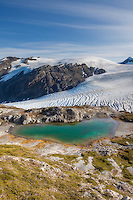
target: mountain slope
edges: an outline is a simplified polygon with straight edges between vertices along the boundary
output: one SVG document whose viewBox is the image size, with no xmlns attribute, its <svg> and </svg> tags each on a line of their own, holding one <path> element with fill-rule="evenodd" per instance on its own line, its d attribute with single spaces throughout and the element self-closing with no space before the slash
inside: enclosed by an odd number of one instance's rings
<svg viewBox="0 0 133 200">
<path fill-rule="evenodd" d="M 3 76 L 4 76 L 9 73 L 12 67 L 11 63 L 12 65 L 12 61 L 13 62 L 18 60 L 18 58 L 14 57 L 7 57 L 0 60 L 0 77 Z"/>
<path fill-rule="evenodd" d="M 133 162 L 132 147 L 133 140 L 132 136 L 128 136 L 125 138 L 116 138 L 97 141 L 90 146 L 82 148 L 78 146 L 70 146 L 54 143 L 39 141 L 28 140 L 26 141 L 19 138 L 10 139 L 8 143 L 12 145 L 0 145 L 0 167 L 1 171 L 0 176 L 0 200 L 26 199 L 47 200 L 51 199 L 70 200 L 74 199 L 77 200 L 87 199 L 96 200 L 115 199 L 124 200 L 131 200 L 133 196 L 132 178 L 133 180 L 132 167 Z M 13 145 L 11 144 L 16 144 L 16 142 L 22 146 Z"/>
<path fill-rule="evenodd" d="M 133 64 L 133 58 L 132 57 L 128 57 L 127 59 L 120 63 L 121 64 Z"/>
<path fill-rule="evenodd" d="M 121 65 L 113 62 L 100 59 L 92 58 L 89 60 L 85 62 L 88 64 L 90 63 L 89 67 L 90 66 L 94 66 L 94 64 L 97 68 L 98 64 L 101 68 L 101 64 L 102 62 L 102 66 L 106 71 L 106 73 L 98 75 L 99 76 L 92 76 L 88 78 L 82 83 L 72 89 L 66 91 L 54 93 L 55 94 L 46 95 L 37 99 L 9 104 L 7 105 L 11 105 L 22 108 L 27 108 L 25 109 L 32 108 L 48 107 L 57 106 L 66 106 L 83 105 L 104 106 L 108 106 L 118 111 L 122 111 L 122 110 L 130 112 L 133 112 L 133 95 L 132 97 L 133 91 L 133 66 L 131 65 Z"/>
<path fill-rule="evenodd" d="M 63 91 L 73 88 L 84 81 L 88 77 L 93 76 L 93 74 L 97 75 L 102 73 L 106 73 L 104 69 L 99 69 L 95 67 L 90 67 L 83 63 L 79 64 L 75 63 L 62 63 L 55 60 L 46 59 L 31 57 L 30 58 L 24 59 L 17 59 L 16 57 L 16 61 L 10 63 L 10 70 L 1 76 L 0 85 L 0 102 L 19 101 L 23 100 L 24 99 L 31 99 L 40 97 L 49 94 L 56 92 Z M 53 66 L 49 65 L 46 64 L 49 63 L 53 64 Z M 8 57 L 4 62 L 8 62 Z M 4 65 L 2 63 L 0 66 Z"/>
</svg>

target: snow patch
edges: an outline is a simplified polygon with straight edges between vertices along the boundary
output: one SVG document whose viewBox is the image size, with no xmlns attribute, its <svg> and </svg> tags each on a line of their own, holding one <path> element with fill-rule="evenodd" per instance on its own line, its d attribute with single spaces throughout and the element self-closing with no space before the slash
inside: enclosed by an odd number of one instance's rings
<svg viewBox="0 0 133 200">
<path fill-rule="evenodd" d="M 82 67 L 82 71 L 83 77 L 87 77 L 87 75 Z"/>
<path fill-rule="evenodd" d="M 6 57 L 0 60 L 1 61 L 5 61 L 9 59 Z"/>
</svg>

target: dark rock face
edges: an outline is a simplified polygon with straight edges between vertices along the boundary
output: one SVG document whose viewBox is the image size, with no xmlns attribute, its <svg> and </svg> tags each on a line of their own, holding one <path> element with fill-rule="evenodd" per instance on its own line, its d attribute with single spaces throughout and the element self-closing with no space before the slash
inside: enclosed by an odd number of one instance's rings
<svg viewBox="0 0 133 200">
<path fill-rule="evenodd" d="M 70 109 L 66 109 L 66 112 L 64 116 L 66 116 L 66 119 L 69 120 L 73 120 L 74 119 L 76 114 L 75 113 L 72 109 L 68 108 Z"/>
<path fill-rule="evenodd" d="M 95 75 L 101 74 L 107 72 L 103 69 L 99 69 L 97 68 L 94 72 Z"/>
<path fill-rule="evenodd" d="M 61 109 L 58 107 L 52 107 L 48 108 L 43 108 L 40 113 L 40 114 L 44 115 L 51 116 L 58 114 L 59 116 Z"/>
<path fill-rule="evenodd" d="M 110 108 L 102 106 L 103 107 L 95 107 L 86 105 L 86 106 L 63 107 L 53 107 L 36 109 L 32 109 L 26 110 L 3 106 L 3 108 L 1 104 L 0 113 L 0 119 L 1 123 L 9 123 L 26 125 L 27 124 L 36 124 L 47 123 L 62 122 L 66 123 L 73 122 L 78 122 L 86 119 L 87 120 L 93 118 L 109 118 L 109 117 L 114 115 L 118 118 L 119 117 L 120 119 L 119 112 L 115 111 Z"/>
<path fill-rule="evenodd" d="M 23 63 L 28 64 L 29 59 L 30 61 L 34 61 L 38 59 L 31 57 L 29 57 L 25 59 L 24 58 Z"/>
<path fill-rule="evenodd" d="M 19 101 L 23 100 L 24 99 L 31 99 L 40 97 L 49 94 L 56 92 L 58 92 L 71 89 L 84 81 L 88 77 L 93 76 L 93 73 L 98 74 L 105 73 L 105 69 L 96 69 L 93 67 L 89 67 L 85 64 L 77 65 L 79 64 L 74 64 L 74 65 L 70 63 L 71 64 L 59 65 L 55 66 L 45 65 L 40 67 L 33 70 L 29 73 L 25 74 L 22 71 L 21 73 L 6 81 L 1 81 L 0 84 L 0 102 Z M 5 66 L 10 66 L 11 62 L 16 60 L 19 58 L 17 58 L 12 57 L 7 60 L 7 64 L 5 60 L 4 64 L 1 64 L 1 69 L 4 69 Z M 34 60 L 32 57 L 30 58 L 24 59 L 23 62 L 26 63 L 30 60 Z M 9 67 L 4 73 L 8 73 L 10 68 Z M 2 70 L 1 74 L 4 75 Z"/>
<path fill-rule="evenodd" d="M 121 64 L 129 64 L 127 63 L 133 64 L 133 58 L 132 57 L 128 57 L 127 59 L 120 63 Z"/>
<path fill-rule="evenodd" d="M 11 64 L 14 60 L 15 61 L 19 59 L 15 57 L 8 57 L 4 60 L 0 61 L 0 79 L 1 77 L 2 76 L 8 73 L 11 68 Z"/>
</svg>

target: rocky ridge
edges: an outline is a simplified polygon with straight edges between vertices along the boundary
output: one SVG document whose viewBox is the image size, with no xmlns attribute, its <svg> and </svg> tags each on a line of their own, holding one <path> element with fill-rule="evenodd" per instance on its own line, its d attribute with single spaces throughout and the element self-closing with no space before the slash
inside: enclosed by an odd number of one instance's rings
<svg viewBox="0 0 133 200">
<path fill-rule="evenodd" d="M 1 105 L 0 108 L 0 124 L 6 123 L 11 124 L 18 125 L 37 124 L 46 123 L 61 122 L 65 123 L 74 122 L 78 122 L 84 120 L 88 120 L 94 118 L 108 118 L 110 117 L 119 119 L 126 122 L 133 122 L 133 114 L 131 113 L 123 112 L 119 112 L 112 109 L 108 107 L 104 106 L 95 107 L 87 105 L 83 106 L 65 107 L 52 107 L 36 109 L 28 109 L 30 110 L 19 109 L 14 107 L 10 107 Z"/>
<path fill-rule="evenodd" d="M 132 168 L 133 160 L 132 154 L 133 146 L 133 138 L 131 135 L 123 138 L 104 139 L 96 141 L 87 147 L 83 148 L 76 146 L 68 146 L 51 142 L 48 143 L 40 141 L 28 141 L 24 139 L 16 138 L 9 138 L 5 136 L 0 139 L 0 197 L 2 200 L 8 199 L 8 200 L 17 198 L 20 199 L 75 199 L 81 199 L 104 200 L 108 199 L 111 200 L 133 200 L 133 166 Z M 10 181 L 12 181 L 12 183 L 9 188 Z"/>
<path fill-rule="evenodd" d="M 48 108 L 32 109 L 27 110 L 19 109 L 13 107 L 3 106 L 1 104 L 0 111 L 0 116 L 1 124 L 7 122 L 5 123 L 10 123 L 16 125 L 36 124 L 44 123 L 61 122 L 67 123 L 70 122 L 78 122 L 84 120 L 88 120 L 94 118 L 104 118 L 113 117 L 117 118 L 121 116 L 118 112 L 108 107 L 104 106 L 97 107 L 89 106 L 85 106 L 65 107 L 52 107 Z M 124 115 L 123 118 L 121 117 L 123 119 L 124 119 Z"/>
<path fill-rule="evenodd" d="M 118 112 L 108 107 L 104 106 L 95 107 L 86 105 L 86 106 L 63 107 L 54 107 L 35 109 L 28 109 L 30 110 L 18 109 L 18 108 L 1 105 L 0 108 L 0 136 L 3 135 L 8 134 L 9 130 L 18 125 L 38 124 L 47 123 L 53 123 L 60 122 L 64 123 L 75 122 L 79 122 L 83 120 L 87 120 L 95 118 L 107 118 L 111 117 L 115 119 L 118 119 L 124 122 L 133 122 L 133 115 L 132 113 L 122 112 Z M 123 129 L 124 130 L 126 129 L 120 128 L 119 134 L 121 134 Z M 123 126 L 122 124 L 121 127 Z"/>
<path fill-rule="evenodd" d="M 5 75 L 10 71 L 12 67 L 11 63 L 19 59 L 16 57 L 7 57 L 0 60 L 0 80 L 1 78 L 1 77 Z"/>
<path fill-rule="evenodd" d="M 75 63 L 75 64 L 70 63 L 60 64 L 54 66 L 48 65 L 44 65 L 30 70 L 30 66 L 28 62 L 31 61 L 33 62 L 37 60 L 33 58 L 32 57 L 24 59 L 19 59 L 15 57 L 8 57 L 5 59 L 3 59 L 0 63 L 0 102 L 21 101 L 25 99 L 32 99 L 40 97 L 51 93 L 63 91 L 71 89 L 81 83 L 87 78 L 94 75 L 93 74 L 97 75 L 106 72 L 105 70 L 101 68 L 101 69 L 89 66 L 87 66 L 84 62 L 83 64 L 79 64 Z M 10 70 L 14 70 L 14 71 L 18 70 L 18 73 L 13 76 L 5 81 L 3 78 L 6 73 L 6 75 L 10 74 Z M 21 64 L 13 67 L 12 66 L 13 61 L 17 61 L 15 60 L 21 60 L 21 61 L 24 66 L 19 72 L 19 68 L 21 68 Z M 28 72 L 29 73 L 25 73 L 24 69 L 27 68 Z"/>
<path fill-rule="evenodd" d="M 121 64 L 133 64 L 133 58 L 132 57 L 128 57 L 127 59 L 120 63 Z"/>
</svg>

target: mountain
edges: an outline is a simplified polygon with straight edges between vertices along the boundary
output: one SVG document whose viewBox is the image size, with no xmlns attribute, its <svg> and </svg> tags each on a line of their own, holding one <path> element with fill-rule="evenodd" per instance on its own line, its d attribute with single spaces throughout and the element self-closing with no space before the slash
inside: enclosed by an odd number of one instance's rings
<svg viewBox="0 0 133 200">
<path fill-rule="evenodd" d="M 55 59 L 46 59 L 37 57 L 21 58 L 11 57 L 7 57 L 0 60 L 0 102 L 21 101 L 25 99 L 32 99 L 40 97 L 51 93 L 63 91 L 71 89 L 75 87 L 80 83 L 84 82 L 86 78 L 95 75 L 101 74 L 107 72 L 102 68 L 93 67 L 81 62 L 78 65 L 74 60 L 73 63 L 68 60 L 59 61 Z"/>
<path fill-rule="evenodd" d="M 1 60 L 0 68 L 1 73 L 0 80 L 0 102 L 12 102 L 6 104 L 8 105 L 26 109 L 47 107 L 64 106 L 86 105 L 99 106 L 108 106 L 118 111 L 122 111 L 133 112 L 133 104 L 132 106 L 133 98 L 133 86 L 133 69 L 132 65 L 126 65 L 118 64 L 114 62 L 101 58 L 93 57 L 79 58 L 75 59 L 61 59 L 63 60 L 55 59 L 34 57 L 24 58 L 8 57 Z"/>
<path fill-rule="evenodd" d="M 8 73 L 11 69 L 12 68 L 11 64 L 14 60 L 15 61 L 19 59 L 15 57 L 7 57 L 0 60 L 0 77 L 3 76 Z"/>
<path fill-rule="evenodd" d="M 132 57 L 128 57 L 127 59 L 120 63 L 121 64 L 133 64 L 133 58 Z"/>
</svg>

